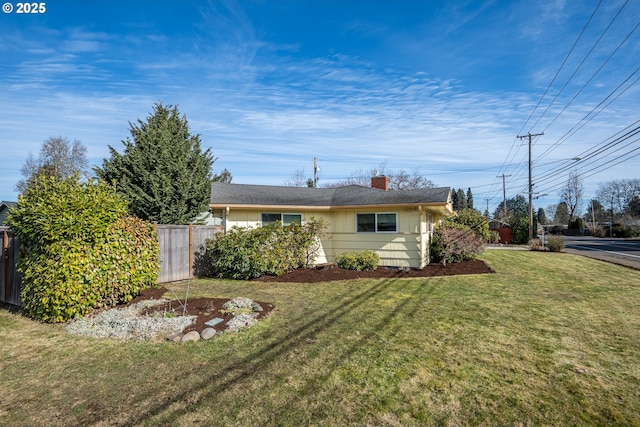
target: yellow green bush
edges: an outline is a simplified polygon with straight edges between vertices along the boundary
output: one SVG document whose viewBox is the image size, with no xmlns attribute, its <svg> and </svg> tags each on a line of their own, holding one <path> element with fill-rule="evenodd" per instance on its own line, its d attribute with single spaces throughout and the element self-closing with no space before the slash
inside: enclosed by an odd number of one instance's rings
<svg viewBox="0 0 640 427">
<path fill-rule="evenodd" d="M 27 312 L 34 318 L 49 322 L 63 322 L 86 314 L 94 308 L 113 305 L 130 300 L 156 281 L 159 269 L 159 245 L 153 225 L 136 218 L 126 217 L 126 202 L 117 195 L 113 186 L 91 180 L 83 183 L 77 175 L 63 180 L 43 176 L 37 177 L 19 198 L 17 206 L 8 213 L 8 224 L 20 241 L 20 259 L 17 267 L 22 276 L 21 298 Z"/>
</svg>

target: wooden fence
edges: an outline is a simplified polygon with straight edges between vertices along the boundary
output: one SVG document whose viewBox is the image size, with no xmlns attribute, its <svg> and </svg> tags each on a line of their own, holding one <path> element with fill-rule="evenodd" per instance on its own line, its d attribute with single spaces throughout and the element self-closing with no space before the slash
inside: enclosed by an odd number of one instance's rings
<svg viewBox="0 0 640 427">
<path fill-rule="evenodd" d="M 215 233 L 223 229 L 219 226 L 173 225 L 158 225 L 157 228 L 160 245 L 160 271 L 158 279 L 158 283 L 164 283 L 188 279 L 194 274 L 199 276 L 201 272 L 200 261 L 204 251 L 204 244 L 206 240 L 213 237 Z"/>
<path fill-rule="evenodd" d="M 157 283 L 164 283 L 188 279 L 194 275 L 199 275 L 207 267 L 203 264 L 204 244 L 206 240 L 213 237 L 215 233 L 223 229 L 219 226 L 171 225 L 157 225 L 157 229 L 160 246 L 160 270 Z M 1 248 L 3 248 L 0 267 L 2 273 L 0 287 L 0 302 L 21 306 L 20 294 L 21 288 L 21 277 L 16 268 L 19 250 L 19 241 L 11 235 L 8 229 L 0 227 Z"/>
<path fill-rule="evenodd" d="M 21 276 L 17 271 L 16 267 L 18 259 L 19 249 L 19 241 L 9 231 L 6 227 L 0 227 L 0 246 L 2 249 L 2 255 L 0 258 L 0 271 L 1 275 L 0 292 L 0 302 L 21 306 L 22 302 L 20 298 L 21 282 Z"/>
</svg>

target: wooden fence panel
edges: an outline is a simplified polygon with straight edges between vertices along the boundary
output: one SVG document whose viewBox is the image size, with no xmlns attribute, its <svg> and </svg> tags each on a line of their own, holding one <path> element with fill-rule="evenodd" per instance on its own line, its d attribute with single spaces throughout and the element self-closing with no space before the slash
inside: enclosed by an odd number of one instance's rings
<svg viewBox="0 0 640 427">
<path fill-rule="evenodd" d="M 19 244 L 18 239 L 11 235 L 5 227 L 0 227 L 0 247 L 2 251 L 0 258 L 0 302 L 21 306 L 23 305 L 20 297 L 21 285 L 21 276 L 16 269 L 17 265 L 19 253 Z"/>
<path fill-rule="evenodd" d="M 204 250 L 204 244 L 206 240 L 213 237 L 215 233 L 223 229 L 218 226 L 200 226 L 178 225 L 158 225 L 157 228 L 160 246 L 160 273 L 158 279 L 158 283 L 163 283 L 188 279 L 193 272 L 194 266 Z"/>
</svg>

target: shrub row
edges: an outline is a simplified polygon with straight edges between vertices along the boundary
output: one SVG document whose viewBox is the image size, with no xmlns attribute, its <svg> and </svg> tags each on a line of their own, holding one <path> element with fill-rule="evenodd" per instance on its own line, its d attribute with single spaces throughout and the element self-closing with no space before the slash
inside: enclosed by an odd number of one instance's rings
<svg viewBox="0 0 640 427">
<path fill-rule="evenodd" d="M 313 219 L 302 225 L 295 222 L 289 225 L 284 226 L 279 221 L 256 228 L 236 227 L 231 228 L 226 234 L 219 233 L 212 239 L 206 240 L 206 252 L 205 256 L 211 266 L 211 275 L 222 278 L 247 280 L 266 275 L 280 275 L 295 269 L 308 266 L 312 264 L 319 248 L 319 236 L 324 233 L 326 226 L 323 221 L 317 221 Z"/>
</svg>

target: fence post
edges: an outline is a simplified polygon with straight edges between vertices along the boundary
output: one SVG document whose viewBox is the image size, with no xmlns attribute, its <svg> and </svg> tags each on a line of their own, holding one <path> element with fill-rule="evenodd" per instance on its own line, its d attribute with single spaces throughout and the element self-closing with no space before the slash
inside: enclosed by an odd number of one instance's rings
<svg viewBox="0 0 640 427">
<path fill-rule="evenodd" d="M 193 233 L 192 224 L 189 224 L 189 229 L 188 227 L 189 233 L 189 278 L 190 280 L 192 276 L 193 264 Z"/>
<path fill-rule="evenodd" d="M 3 231 L 3 302 L 7 299 L 8 279 L 8 266 L 9 260 L 8 245 L 8 233 L 5 228 Z"/>
</svg>

